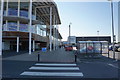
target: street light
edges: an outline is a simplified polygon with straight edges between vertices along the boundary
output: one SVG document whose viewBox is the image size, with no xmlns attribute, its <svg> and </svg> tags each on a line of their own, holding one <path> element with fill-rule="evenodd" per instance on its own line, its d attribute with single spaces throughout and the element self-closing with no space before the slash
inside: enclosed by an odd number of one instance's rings
<svg viewBox="0 0 120 80">
<path fill-rule="evenodd" d="M 98 38 L 98 42 L 99 40 L 99 29 L 97 32 Z"/>
<path fill-rule="evenodd" d="M 72 23 L 70 21 L 69 28 L 69 36 L 68 41 L 69 39 L 69 46 L 70 44 L 70 38 L 71 34 L 70 36 L 71 32 L 71 28 L 70 30 L 71 26 Z"/>
<path fill-rule="evenodd" d="M 113 12 L 113 4 L 112 0 L 107 0 L 110 1 L 111 10 L 111 14 L 112 18 L 111 16 L 112 24 L 112 31 L 113 43 L 113 59 L 115 59 L 115 49 L 114 38 L 115 34 L 114 36 L 114 25 Z"/>
</svg>

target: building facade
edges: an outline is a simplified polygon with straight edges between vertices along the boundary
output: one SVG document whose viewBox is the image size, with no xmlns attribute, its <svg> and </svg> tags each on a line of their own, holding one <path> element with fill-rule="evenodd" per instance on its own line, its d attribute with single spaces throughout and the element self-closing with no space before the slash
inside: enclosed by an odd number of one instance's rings
<svg viewBox="0 0 120 80">
<path fill-rule="evenodd" d="M 1 16 L 3 19 L 1 23 L 2 27 L 2 50 L 14 50 L 18 52 L 21 50 L 29 50 L 30 55 L 31 53 L 31 51 L 35 51 L 37 49 L 39 50 L 44 47 L 48 47 L 46 48 L 52 50 L 53 48 L 56 49 L 59 45 L 62 38 L 62 37 L 58 30 L 58 25 L 62 23 L 61 22 L 59 16 L 59 15 L 56 4 L 52 1 L 50 2 L 44 1 L 46 2 L 35 2 L 35 0 L 29 0 L 25 2 L 22 1 L 24 0 L 3 0 L 3 11 L 2 13 L 0 9 L 0 11 L 2 15 Z M 1 6 L 2 8 L 2 5 Z"/>
<path fill-rule="evenodd" d="M 85 36 L 81 37 L 76 37 L 76 43 L 79 41 L 109 41 L 107 42 L 111 43 L 111 36 Z"/>
<path fill-rule="evenodd" d="M 76 43 L 76 36 L 69 36 L 68 39 L 68 43 L 75 45 Z"/>
</svg>

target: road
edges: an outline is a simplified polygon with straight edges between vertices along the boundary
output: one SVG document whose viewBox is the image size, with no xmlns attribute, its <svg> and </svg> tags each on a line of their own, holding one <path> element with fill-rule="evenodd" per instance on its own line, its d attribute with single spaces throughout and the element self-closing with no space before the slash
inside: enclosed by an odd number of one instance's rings
<svg viewBox="0 0 120 80">
<path fill-rule="evenodd" d="M 109 59 L 103 56 L 103 57 L 96 59 L 83 59 L 77 58 L 77 62 L 74 62 L 74 56 L 73 52 L 69 51 L 64 51 L 64 49 L 58 49 L 58 50 L 50 52 L 45 52 L 40 54 L 40 60 L 38 63 L 37 58 L 37 52 L 32 53 L 32 55 L 28 55 L 28 53 L 23 54 L 14 56 L 7 57 L 3 58 L 3 66 L 2 64 L 3 70 L 3 79 L 10 78 L 16 79 L 15 78 L 25 79 L 23 78 L 27 79 L 27 78 L 35 80 L 35 79 L 44 80 L 63 80 L 63 79 L 68 80 L 81 80 L 79 79 L 85 80 L 90 79 L 94 80 L 98 79 L 105 80 L 117 80 L 119 72 L 118 73 L 119 68 L 117 64 L 118 64 L 119 61 L 115 61 L 115 60 L 109 58 Z"/>
</svg>

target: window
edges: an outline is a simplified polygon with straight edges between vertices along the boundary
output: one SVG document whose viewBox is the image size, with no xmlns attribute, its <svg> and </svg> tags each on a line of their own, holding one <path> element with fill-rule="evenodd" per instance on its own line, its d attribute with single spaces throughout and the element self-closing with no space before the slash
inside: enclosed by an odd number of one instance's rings
<svg viewBox="0 0 120 80">
<path fill-rule="evenodd" d="M 28 11 L 29 6 L 29 3 L 27 2 L 20 2 L 20 16 L 23 17 L 28 18 L 28 13 L 29 9 Z"/>
<path fill-rule="evenodd" d="M 17 16 L 18 16 L 18 2 L 8 2 L 8 15 Z"/>
</svg>

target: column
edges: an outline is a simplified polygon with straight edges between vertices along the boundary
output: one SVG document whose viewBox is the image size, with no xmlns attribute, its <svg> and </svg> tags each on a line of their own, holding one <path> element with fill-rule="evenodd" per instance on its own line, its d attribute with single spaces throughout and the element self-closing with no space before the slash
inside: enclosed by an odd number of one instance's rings
<svg viewBox="0 0 120 80">
<path fill-rule="evenodd" d="M 17 37 L 17 47 L 16 45 L 17 49 L 16 52 L 19 52 L 19 34 Z M 18 20 L 17 22 L 17 26 L 18 24 L 17 31 L 19 31 L 19 26 L 20 22 Z"/>
<path fill-rule="evenodd" d="M 35 21 L 36 19 L 36 13 L 37 15 L 36 10 L 37 8 L 35 8 Z"/>
<path fill-rule="evenodd" d="M 17 37 L 17 50 L 15 51 L 19 52 L 19 37 Z"/>
<path fill-rule="evenodd" d="M 18 18 L 20 15 L 20 0 L 18 0 Z"/>
<path fill-rule="evenodd" d="M 35 50 L 35 40 L 33 40 L 33 53 Z"/>
<path fill-rule="evenodd" d="M 0 55 L 2 55 L 2 32 L 3 20 L 3 10 L 4 0 L 1 0 L 1 5 L 0 9 L 1 7 L 0 11 L 1 9 L 0 16 Z"/>
<path fill-rule="evenodd" d="M 55 14 L 54 16 L 54 30 L 53 28 L 54 32 L 53 30 L 54 40 L 54 51 L 55 49 L 55 23 L 56 25 L 55 20 Z"/>
<path fill-rule="evenodd" d="M 56 34 L 57 41 L 56 39 L 57 44 L 56 42 L 57 46 L 57 49 L 59 45 L 58 44 L 58 26 L 56 27 L 57 29 L 57 34 L 56 32 L 57 36 Z"/>
<path fill-rule="evenodd" d="M 56 46 L 56 50 L 57 48 L 57 20 L 56 23 L 56 32 L 55 30 L 56 34 L 55 33 L 56 41 L 55 39 Z"/>
<path fill-rule="evenodd" d="M 32 22 L 32 0 L 30 0 L 29 11 L 29 17 L 30 21 L 29 24 L 29 54 L 31 54 L 31 34 L 32 36 L 31 32 Z"/>
<path fill-rule="evenodd" d="M 50 7 L 50 38 L 49 36 L 50 40 L 49 38 L 50 42 L 50 51 L 52 51 L 52 7 Z"/>
</svg>

